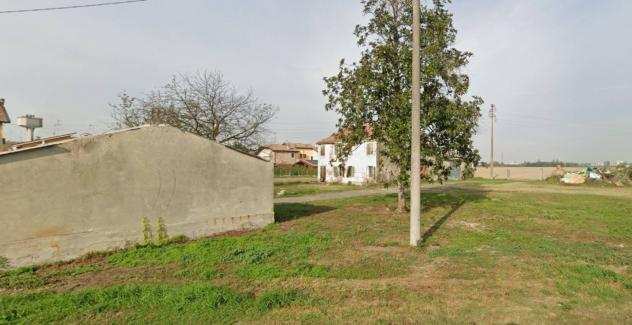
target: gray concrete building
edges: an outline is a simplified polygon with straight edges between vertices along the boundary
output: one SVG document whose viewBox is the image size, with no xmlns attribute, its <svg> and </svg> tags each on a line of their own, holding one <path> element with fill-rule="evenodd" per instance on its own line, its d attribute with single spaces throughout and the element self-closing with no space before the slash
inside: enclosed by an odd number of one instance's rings
<svg viewBox="0 0 632 325">
<path fill-rule="evenodd" d="M 258 228 L 273 222 L 273 164 L 262 159 L 244 154 L 203 138 L 166 126 L 146 126 L 94 136 L 75 138 L 61 138 L 57 141 L 42 142 L 0 153 L 0 256 L 8 259 L 12 267 L 71 259 L 91 252 L 115 249 L 143 241 L 141 218 L 148 218 L 155 231 L 157 218 L 162 218 L 170 236 L 183 235 L 194 238 L 230 231 Z"/>
</svg>

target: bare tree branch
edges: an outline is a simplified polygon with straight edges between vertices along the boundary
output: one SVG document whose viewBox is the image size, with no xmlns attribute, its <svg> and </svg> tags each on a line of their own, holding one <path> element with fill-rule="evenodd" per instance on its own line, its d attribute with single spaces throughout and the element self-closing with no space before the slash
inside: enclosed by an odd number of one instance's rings
<svg viewBox="0 0 632 325">
<path fill-rule="evenodd" d="M 167 124 L 201 136 L 230 146 L 253 147 L 259 145 L 268 131 L 267 126 L 275 115 L 277 110 L 274 106 L 259 101 L 251 90 L 241 93 L 218 72 L 203 71 L 190 75 L 181 74 L 173 76 L 169 82 L 161 88 L 150 92 L 143 98 L 130 97 L 126 92 L 119 94 L 119 102 L 111 105 L 112 115 L 118 127 L 130 127 L 146 124 Z"/>
</svg>

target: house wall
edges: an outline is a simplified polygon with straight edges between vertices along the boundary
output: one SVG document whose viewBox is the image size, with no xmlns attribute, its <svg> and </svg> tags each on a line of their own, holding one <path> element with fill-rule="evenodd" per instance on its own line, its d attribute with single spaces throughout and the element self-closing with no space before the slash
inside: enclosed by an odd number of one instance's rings
<svg viewBox="0 0 632 325">
<path fill-rule="evenodd" d="M 301 159 L 312 160 L 316 160 L 317 156 L 317 154 L 315 150 L 311 149 L 304 149 L 298 148 L 299 152 L 299 154 L 305 156 L 303 157 L 306 157 Z M 300 156 L 299 157 L 300 159 Z"/>
<path fill-rule="evenodd" d="M 336 182 L 360 184 L 373 180 L 374 178 L 369 178 L 368 170 L 370 165 L 375 168 L 376 178 L 379 173 L 377 166 L 377 147 L 375 142 L 370 142 L 373 146 L 374 150 L 372 155 L 367 155 L 366 151 L 367 141 L 358 146 L 351 152 L 344 165 L 345 169 L 340 171 L 340 176 L 336 177 L 335 174 L 334 168 L 341 166 L 341 162 L 337 158 L 335 150 L 335 145 L 331 144 L 325 144 L 325 155 L 323 156 L 318 155 L 318 179 L 321 180 L 321 167 L 325 167 L 326 171 L 325 182 Z M 353 166 L 355 170 L 353 176 L 347 177 L 346 170 L 349 166 Z"/>
<path fill-rule="evenodd" d="M 0 256 L 7 257 L 14 266 L 71 259 L 90 252 L 119 248 L 142 240 L 141 217 L 148 217 L 155 230 L 157 217 L 163 218 L 170 236 L 183 235 L 194 238 L 229 231 L 262 227 L 274 221 L 273 208 L 273 164 L 247 156 L 205 139 L 168 127 L 146 127 L 141 129 L 80 139 L 56 146 L 0 156 L 0 197 L 2 201 L 0 208 Z"/>
<path fill-rule="evenodd" d="M 298 152 L 276 151 L 275 150 L 274 154 L 272 162 L 273 162 L 278 165 L 291 165 L 297 162 L 298 160 Z M 294 155 L 294 157 L 291 156 Z"/>
</svg>

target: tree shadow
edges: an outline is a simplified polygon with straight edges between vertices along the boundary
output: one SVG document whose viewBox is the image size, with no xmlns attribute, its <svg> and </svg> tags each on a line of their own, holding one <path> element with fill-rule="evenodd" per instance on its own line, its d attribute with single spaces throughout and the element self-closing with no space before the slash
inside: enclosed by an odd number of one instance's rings
<svg viewBox="0 0 632 325">
<path fill-rule="evenodd" d="M 334 209 L 334 207 L 326 206 L 322 206 L 306 203 L 279 203 L 274 205 L 275 222 L 280 223 L 298 219 L 330 211 Z"/>
<path fill-rule="evenodd" d="M 489 191 L 477 188 L 468 189 L 447 187 L 435 192 L 433 191 L 422 194 L 422 213 L 438 207 L 450 207 L 449 211 L 439 219 L 434 222 L 433 225 L 424 232 L 419 242 L 420 247 L 424 247 L 436 232 L 463 206 L 468 203 L 481 201 L 487 199 L 487 195 Z"/>
<path fill-rule="evenodd" d="M 459 209 L 467 202 L 463 201 L 453 206 L 443 217 L 438 220 L 428 229 L 423 233 L 421 238 L 419 242 L 419 247 L 424 247 L 428 241 L 434 234 L 438 230 L 449 220 L 449 218 L 453 216 L 455 212 L 459 210 Z"/>
</svg>

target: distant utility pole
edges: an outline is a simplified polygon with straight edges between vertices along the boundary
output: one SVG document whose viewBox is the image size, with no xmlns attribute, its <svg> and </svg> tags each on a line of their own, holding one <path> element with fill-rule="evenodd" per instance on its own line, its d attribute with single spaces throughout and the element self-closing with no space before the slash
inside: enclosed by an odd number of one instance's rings
<svg viewBox="0 0 632 325">
<path fill-rule="evenodd" d="M 490 170 L 490 177 L 491 179 L 495 179 L 494 168 L 494 143 L 495 139 L 494 130 L 494 126 L 496 118 L 496 107 L 493 103 L 489 111 L 489 116 L 491 120 L 491 139 Z"/>
<path fill-rule="evenodd" d="M 53 130 L 53 136 L 57 135 L 57 131 L 58 133 L 60 126 L 61 128 L 61 120 L 57 119 L 54 125 Z"/>
<path fill-rule="evenodd" d="M 410 210 L 410 246 L 417 246 L 421 238 L 421 172 L 421 143 L 420 139 L 421 133 L 420 127 L 421 123 L 421 81 L 420 62 L 421 56 L 420 49 L 421 45 L 420 38 L 420 13 L 421 9 L 420 0 L 413 0 L 413 19 L 412 28 L 413 32 L 412 79 L 412 104 L 411 123 L 412 127 L 411 132 L 412 136 L 411 143 L 411 154 L 410 193 L 411 197 Z"/>
</svg>

